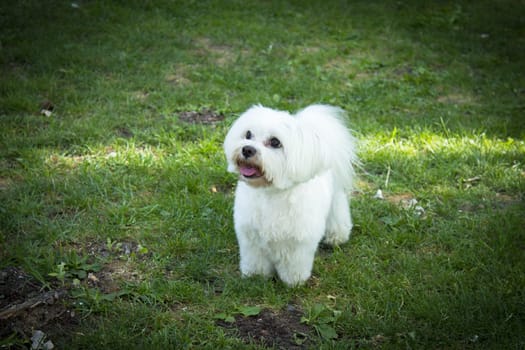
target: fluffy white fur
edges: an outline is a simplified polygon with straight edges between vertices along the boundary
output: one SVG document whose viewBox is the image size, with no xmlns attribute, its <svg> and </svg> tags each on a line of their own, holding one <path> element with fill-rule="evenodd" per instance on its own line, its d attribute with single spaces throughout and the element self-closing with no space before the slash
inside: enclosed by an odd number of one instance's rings
<svg viewBox="0 0 525 350">
<path fill-rule="evenodd" d="M 316 250 L 321 239 L 332 245 L 346 242 L 349 238 L 352 225 L 347 194 L 352 185 L 354 174 L 353 165 L 356 160 L 355 141 L 344 124 L 345 114 L 340 108 L 323 105 L 312 105 L 294 115 L 260 106 L 251 107 L 235 121 L 225 139 L 224 148 L 228 163 L 228 171 L 240 174 L 236 191 L 234 209 L 234 223 L 240 250 L 240 270 L 245 277 L 256 274 L 271 276 L 276 272 L 282 281 L 291 286 L 303 283 L 310 277 Z"/>
</svg>

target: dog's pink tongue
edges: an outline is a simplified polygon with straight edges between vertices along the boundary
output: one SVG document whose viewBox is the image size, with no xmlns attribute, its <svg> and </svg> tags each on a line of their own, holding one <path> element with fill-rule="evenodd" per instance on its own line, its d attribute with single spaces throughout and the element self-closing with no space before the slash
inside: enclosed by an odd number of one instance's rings
<svg viewBox="0 0 525 350">
<path fill-rule="evenodd" d="M 248 177 L 249 177 L 253 176 L 257 174 L 257 170 L 255 167 L 243 166 L 242 166 L 239 170 L 242 175 Z"/>
</svg>

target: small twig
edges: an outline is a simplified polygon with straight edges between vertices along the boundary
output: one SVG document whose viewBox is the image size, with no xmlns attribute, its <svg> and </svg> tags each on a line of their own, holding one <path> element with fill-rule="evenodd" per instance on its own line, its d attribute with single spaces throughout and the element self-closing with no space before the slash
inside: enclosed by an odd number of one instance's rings
<svg viewBox="0 0 525 350">
<path fill-rule="evenodd" d="M 390 165 L 388 165 L 386 178 L 385 183 L 385 189 L 389 188 L 388 187 L 389 181 L 391 170 L 391 169 Z"/>
<path fill-rule="evenodd" d="M 55 302 L 64 296 L 67 293 L 63 290 L 52 290 L 36 296 L 21 303 L 9 305 L 0 311 L 0 319 L 7 319 L 17 315 L 18 314 L 27 309 L 33 308 L 43 303 L 49 303 L 49 301 Z"/>
</svg>

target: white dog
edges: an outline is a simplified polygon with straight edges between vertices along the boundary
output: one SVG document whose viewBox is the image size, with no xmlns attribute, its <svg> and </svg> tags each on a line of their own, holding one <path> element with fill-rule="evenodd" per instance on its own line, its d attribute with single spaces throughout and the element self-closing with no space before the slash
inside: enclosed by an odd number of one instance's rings
<svg viewBox="0 0 525 350">
<path fill-rule="evenodd" d="M 240 249 L 240 268 L 243 276 L 258 275 L 270 276 L 276 272 L 282 281 L 291 286 L 303 283 L 310 277 L 317 247 L 322 238 L 327 243 L 333 245 L 346 242 L 349 238 L 352 225 L 347 194 L 352 185 L 354 174 L 353 165 L 356 161 L 355 142 L 344 123 L 345 114 L 340 108 L 323 105 L 312 105 L 294 115 L 260 106 L 251 107 L 235 121 L 225 139 L 224 148 L 228 163 L 228 171 L 240 174 L 236 191 L 234 209 L 234 225 Z"/>
</svg>

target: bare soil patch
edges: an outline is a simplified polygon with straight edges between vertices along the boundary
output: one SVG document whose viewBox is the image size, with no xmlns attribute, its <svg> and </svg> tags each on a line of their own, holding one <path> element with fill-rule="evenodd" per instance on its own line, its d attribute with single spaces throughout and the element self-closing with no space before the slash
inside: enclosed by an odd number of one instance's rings
<svg viewBox="0 0 525 350">
<path fill-rule="evenodd" d="M 80 316 L 75 311 L 74 303 L 75 299 L 71 295 L 73 277 L 79 277 L 82 288 L 95 288 L 103 294 L 115 293 L 121 291 L 121 280 L 136 281 L 140 279 L 140 274 L 133 269 L 133 264 L 128 261 L 131 254 L 144 258 L 150 256 L 140 249 L 140 245 L 134 242 L 115 242 L 110 248 L 107 243 L 94 242 L 84 246 L 70 246 L 71 250 L 77 251 L 79 256 L 97 256 L 109 260 L 102 265 L 100 270 L 90 270 L 92 259 L 86 260 L 85 271 L 86 277 L 72 276 L 67 277 L 64 285 L 52 280 L 49 284 L 44 285 L 19 267 L 10 266 L 0 270 L 0 339 L 9 348 L 25 348 L 32 346 L 31 339 L 37 331 L 42 332 L 42 343 L 49 341 L 54 344 L 65 338 L 69 338 L 80 322 Z"/>
<path fill-rule="evenodd" d="M 234 48 L 227 45 L 221 45 L 214 43 L 211 39 L 203 37 L 196 40 L 196 53 L 202 56 L 211 57 L 214 61 L 219 67 L 223 67 L 228 65 L 234 62 L 238 54 L 242 53 L 246 54 L 246 51 L 240 51 Z"/>
<path fill-rule="evenodd" d="M 236 315 L 234 323 L 229 323 L 222 320 L 217 321 L 217 325 L 236 332 L 239 338 L 246 343 L 255 343 L 262 346 L 280 349 L 306 349 L 312 347 L 313 343 L 312 340 L 313 332 L 307 324 L 301 323 L 302 312 L 293 306 L 289 305 L 286 309 L 277 312 L 267 309 L 262 310 L 258 315 L 245 317 L 241 315 Z"/>
<path fill-rule="evenodd" d="M 39 330 L 45 333 L 47 341 L 67 336 L 71 331 L 79 322 L 78 318 L 73 309 L 68 306 L 69 302 L 66 289 L 46 289 L 39 282 L 19 268 L 15 267 L 8 267 L 0 270 L 0 339 L 13 338 L 19 339 L 17 346 L 21 347 L 23 342 L 28 342 L 34 331 Z"/>
<path fill-rule="evenodd" d="M 208 109 L 204 109 L 200 111 L 185 111 L 179 113 L 179 119 L 184 122 L 192 124 L 203 124 L 212 125 L 224 120 L 225 116 L 221 114 Z"/>
</svg>

